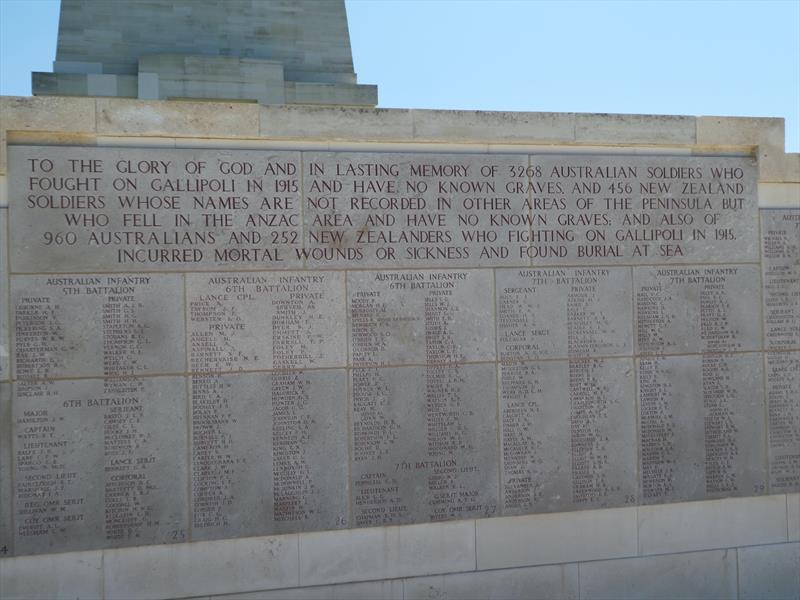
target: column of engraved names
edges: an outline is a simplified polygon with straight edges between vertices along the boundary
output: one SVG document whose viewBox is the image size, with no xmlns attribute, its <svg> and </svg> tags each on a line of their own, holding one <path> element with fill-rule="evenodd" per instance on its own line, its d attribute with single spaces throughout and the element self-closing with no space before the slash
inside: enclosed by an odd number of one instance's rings
<svg viewBox="0 0 800 600">
<path fill-rule="evenodd" d="M 309 517 L 309 502 L 314 491 L 315 485 L 310 472 L 306 450 L 311 439 L 312 427 L 318 417 L 313 414 L 310 405 L 309 389 L 311 382 L 303 371 L 273 372 L 271 380 L 272 416 L 272 437 L 273 511 L 275 520 L 279 522 L 302 522 Z"/>
<path fill-rule="evenodd" d="M 14 314 L 15 365 L 17 377 L 29 379 L 71 376 L 136 375 L 183 371 L 185 367 L 181 322 L 183 318 L 181 275 L 13 276 L 11 285 Z"/>
<path fill-rule="evenodd" d="M 240 371 L 292 368 L 346 366 L 346 350 L 343 346 L 345 333 L 344 274 L 335 272 L 284 272 L 286 273 L 187 274 L 187 298 L 189 313 L 190 368 L 195 372 Z"/>
<path fill-rule="evenodd" d="M 762 237 L 762 260 L 765 350 L 800 350 L 800 290 L 798 284 L 800 277 L 800 209 L 766 209 L 761 211 Z M 797 400 L 800 395 L 800 352 L 773 352 L 764 353 L 767 384 L 770 488 L 771 493 L 800 490 L 800 404 Z"/>
<path fill-rule="evenodd" d="M 185 410 L 182 380 L 176 378 L 104 380 L 94 379 L 52 382 L 27 382 L 16 385 L 15 421 L 17 432 L 15 466 L 17 473 L 16 500 L 16 521 L 26 525 L 16 527 L 16 546 L 27 553 L 50 549 L 69 550 L 186 540 L 185 474 L 181 454 L 185 438 L 173 432 L 181 430 Z"/>
<path fill-rule="evenodd" d="M 800 352 L 766 352 L 768 418 L 770 493 L 800 491 L 800 403 L 797 399 L 800 395 Z"/>
<path fill-rule="evenodd" d="M 483 459 L 475 463 L 481 448 L 487 443 L 486 422 L 478 419 L 493 414 L 492 394 L 482 400 L 474 394 L 476 370 L 492 372 L 491 364 L 480 368 L 459 364 L 487 354 L 479 343 L 492 335 L 484 320 L 477 319 L 478 304 L 491 302 L 486 285 L 491 281 L 489 273 L 470 271 L 350 272 L 349 285 L 351 320 L 352 389 L 355 478 L 353 486 L 355 525 L 370 525 L 450 519 L 496 511 L 496 498 L 490 500 L 476 484 L 486 472 Z M 421 363 L 428 366 L 407 368 L 392 365 Z M 422 502 L 413 495 L 425 489 Z M 408 344 L 413 339 L 425 340 L 425 344 Z"/>
<path fill-rule="evenodd" d="M 636 312 L 636 344 L 642 358 L 639 362 L 642 489 L 644 499 L 669 500 L 711 497 L 762 492 L 756 477 L 750 470 L 751 457 L 759 456 L 756 452 L 743 453 L 743 445 L 748 435 L 759 435 L 749 430 L 761 419 L 756 401 L 764 394 L 756 387 L 752 397 L 743 392 L 754 383 L 736 384 L 743 372 L 748 372 L 757 383 L 762 376 L 756 353 L 741 355 L 730 353 L 756 351 L 760 348 L 760 326 L 757 319 L 752 319 L 751 303 L 758 298 L 758 269 L 755 265 L 721 266 L 715 267 L 635 268 Z M 704 459 L 702 468 L 691 463 L 682 441 L 691 432 L 704 443 L 695 449 Z M 644 358 L 659 354 L 688 354 L 686 358 Z M 703 431 L 696 431 L 696 423 L 689 423 L 690 415 L 703 421 Z M 696 399 L 697 405 L 685 406 L 684 394 Z M 687 381 L 694 381 L 694 387 L 686 389 Z"/>
<path fill-rule="evenodd" d="M 498 348 L 501 358 L 501 401 L 505 506 L 508 511 L 555 510 L 629 502 L 635 494 L 635 482 L 618 468 L 631 461 L 635 435 L 629 413 L 633 406 L 630 378 L 621 386 L 613 380 L 630 369 L 629 360 L 612 360 L 606 357 L 631 355 L 630 297 L 631 277 L 629 268 L 589 268 L 499 270 L 497 274 Z M 556 452 L 547 447 L 549 434 L 559 429 L 570 443 Z M 560 464 L 560 471 L 570 475 L 560 482 L 553 464 Z M 542 359 L 559 359 L 552 363 L 528 363 Z M 625 423 L 626 427 L 612 434 L 616 423 Z"/>
<path fill-rule="evenodd" d="M 800 209 L 766 209 L 761 211 L 762 235 L 762 262 L 765 348 L 772 350 L 785 349 L 800 349 L 800 290 L 797 283 L 800 278 Z"/>
</svg>

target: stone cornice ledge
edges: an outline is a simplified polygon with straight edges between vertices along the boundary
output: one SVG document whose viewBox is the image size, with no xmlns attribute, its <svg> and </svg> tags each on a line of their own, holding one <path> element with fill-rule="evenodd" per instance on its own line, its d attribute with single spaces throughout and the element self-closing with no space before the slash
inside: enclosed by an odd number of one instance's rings
<svg viewBox="0 0 800 600">
<path fill-rule="evenodd" d="M 800 182 L 800 154 L 785 154 L 784 149 L 784 122 L 782 118 L 526 112 L 467 111 L 259 105 L 254 103 L 151 101 L 110 98 L 44 97 L 0 97 L 0 173 L 5 173 L 5 142 L 94 144 L 99 136 L 273 140 L 500 145 L 634 146 L 685 148 L 693 152 L 740 151 L 757 153 L 761 168 L 760 181 Z"/>
</svg>

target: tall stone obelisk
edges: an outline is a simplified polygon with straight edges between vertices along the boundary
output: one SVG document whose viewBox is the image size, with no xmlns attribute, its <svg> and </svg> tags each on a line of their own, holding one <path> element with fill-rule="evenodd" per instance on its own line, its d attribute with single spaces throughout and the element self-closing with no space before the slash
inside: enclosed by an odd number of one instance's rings
<svg viewBox="0 0 800 600">
<path fill-rule="evenodd" d="M 32 88 L 34 95 L 105 96 L 150 99 L 200 99 L 256 101 L 266 104 L 304 104 L 376 106 L 377 86 L 358 84 L 354 70 L 344 0 L 163 0 L 104 2 L 97 0 L 62 0 L 56 57 L 52 73 L 34 72 Z"/>
</svg>

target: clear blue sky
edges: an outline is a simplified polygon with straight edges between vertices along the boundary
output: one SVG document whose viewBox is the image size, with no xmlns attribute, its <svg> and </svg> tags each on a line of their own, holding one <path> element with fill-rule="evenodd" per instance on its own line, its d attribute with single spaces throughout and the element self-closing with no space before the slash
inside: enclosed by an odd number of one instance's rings
<svg viewBox="0 0 800 600">
<path fill-rule="evenodd" d="M 499 110 L 765 116 L 785 117 L 787 125 L 787 151 L 800 151 L 800 0 L 717 2 L 565 2 L 523 1 L 347 0 L 354 61 L 360 82 L 378 84 L 381 107 Z M 55 0 L 0 0 L 0 94 L 30 95 L 30 71 L 50 71 L 55 52 L 59 1 Z"/>
</svg>

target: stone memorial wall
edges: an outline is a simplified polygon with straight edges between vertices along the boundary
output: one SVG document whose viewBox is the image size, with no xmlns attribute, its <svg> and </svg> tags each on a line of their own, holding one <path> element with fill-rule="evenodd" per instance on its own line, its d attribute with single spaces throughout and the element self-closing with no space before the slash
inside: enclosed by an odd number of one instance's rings
<svg viewBox="0 0 800 600">
<path fill-rule="evenodd" d="M 0 554 L 15 555 L 637 505 L 800 491 L 800 209 L 758 210 L 758 165 L 754 157 L 593 154 L 466 154 L 11 146 L 9 150 L 9 209 L 0 213 L 10 243 L 1 256 L 0 292 L 11 301 L 0 317 L 0 332 L 11 332 L 11 357 L 0 357 L 0 373 L 11 373 L 11 386 L 1 385 Z"/>
</svg>

